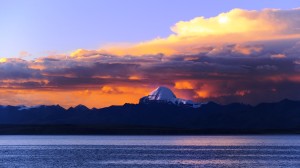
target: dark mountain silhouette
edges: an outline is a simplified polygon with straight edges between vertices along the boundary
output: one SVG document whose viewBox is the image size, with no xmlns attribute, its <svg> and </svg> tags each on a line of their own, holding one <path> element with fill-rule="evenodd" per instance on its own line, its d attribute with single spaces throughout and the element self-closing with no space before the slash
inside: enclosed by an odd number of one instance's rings
<svg viewBox="0 0 300 168">
<path fill-rule="evenodd" d="M 222 105 L 212 102 L 201 104 L 200 108 L 195 108 L 184 105 L 172 104 L 164 102 L 151 102 L 136 104 L 125 104 L 122 106 L 114 106 L 98 109 L 94 108 L 90 109 L 82 105 L 77 106 L 74 108 L 64 109 L 58 105 L 48 106 L 43 105 L 29 108 L 24 106 L 0 106 L 0 133 L 5 134 L 199 134 L 222 133 L 300 133 L 300 101 L 294 101 L 285 99 L 275 103 L 264 103 L 254 106 L 238 103 L 234 103 L 226 105 Z"/>
</svg>

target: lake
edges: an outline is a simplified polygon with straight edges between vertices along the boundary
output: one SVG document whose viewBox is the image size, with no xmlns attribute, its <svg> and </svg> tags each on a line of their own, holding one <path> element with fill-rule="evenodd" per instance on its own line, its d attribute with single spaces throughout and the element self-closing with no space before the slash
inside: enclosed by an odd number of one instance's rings
<svg viewBox="0 0 300 168">
<path fill-rule="evenodd" d="M 29 136 L 0 136 L 0 167 L 32 167 L 36 168 L 59 167 L 124 167 L 128 168 L 139 167 L 145 167 L 149 168 L 158 167 L 222 167 L 270 167 L 274 168 L 279 167 L 300 167 L 300 136 L 296 135 L 280 135 L 258 136 Z"/>
</svg>

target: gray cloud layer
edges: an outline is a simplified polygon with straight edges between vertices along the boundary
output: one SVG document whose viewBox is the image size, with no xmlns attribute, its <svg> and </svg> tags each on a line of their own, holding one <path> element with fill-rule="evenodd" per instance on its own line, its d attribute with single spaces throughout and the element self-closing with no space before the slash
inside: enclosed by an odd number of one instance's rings
<svg viewBox="0 0 300 168">
<path fill-rule="evenodd" d="M 300 89 L 300 71 L 299 42 L 296 40 L 286 40 L 282 41 L 238 45 L 236 44 L 230 44 L 219 46 L 211 46 L 207 47 L 207 51 L 192 55 L 175 55 L 171 57 L 160 55 L 151 55 L 138 57 L 134 56 L 129 56 L 121 57 L 110 55 L 99 55 L 81 58 L 55 58 L 47 57 L 32 61 L 26 61 L 19 59 L 8 59 L 7 62 L 0 63 L 0 87 L 3 89 L 34 89 L 75 90 L 81 88 L 100 88 L 105 85 L 124 85 L 132 87 L 159 85 L 175 86 L 177 82 L 188 82 L 193 87 L 189 88 L 177 88 L 189 95 L 189 97 L 199 101 L 212 100 L 223 103 L 227 103 L 235 101 L 242 101 L 248 103 L 256 103 L 262 101 L 273 101 L 285 98 L 300 99 L 298 92 Z M 243 50 L 243 52 L 238 52 L 238 50 Z M 277 45 L 282 46 L 278 49 Z"/>
</svg>

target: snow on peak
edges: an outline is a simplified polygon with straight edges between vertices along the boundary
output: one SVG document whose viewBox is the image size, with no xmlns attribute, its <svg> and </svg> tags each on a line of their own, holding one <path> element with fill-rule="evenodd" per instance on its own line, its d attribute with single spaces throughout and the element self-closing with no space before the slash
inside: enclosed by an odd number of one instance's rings
<svg viewBox="0 0 300 168">
<path fill-rule="evenodd" d="M 189 106 L 190 107 L 197 108 L 201 106 L 201 104 L 197 103 L 192 102 L 194 101 L 182 99 L 180 98 L 176 98 L 175 94 L 168 88 L 166 87 L 160 86 L 154 90 L 147 96 L 144 97 L 140 99 L 140 103 L 142 104 L 155 103 L 165 103 L 179 105 Z"/>
<path fill-rule="evenodd" d="M 149 100 L 169 100 L 176 99 L 176 97 L 174 93 L 168 88 L 166 87 L 161 86 L 157 88 L 151 92 L 148 96 Z"/>
<path fill-rule="evenodd" d="M 18 109 L 19 111 L 23 110 L 27 110 L 41 107 L 41 105 L 32 106 L 28 106 L 21 105 L 17 106 L 20 108 Z"/>
</svg>

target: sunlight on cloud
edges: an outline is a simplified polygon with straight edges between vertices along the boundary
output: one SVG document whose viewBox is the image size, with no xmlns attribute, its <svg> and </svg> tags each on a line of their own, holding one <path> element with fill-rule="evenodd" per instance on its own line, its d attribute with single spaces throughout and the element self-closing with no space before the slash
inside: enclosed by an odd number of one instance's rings
<svg viewBox="0 0 300 168">
<path fill-rule="evenodd" d="M 224 24 L 228 23 L 229 20 L 227 16 L 219 16 L 219 19 L 218 20 L 220 24 Z"/>
<path fill-rule="evenodd" d="M 7 58 L 0 58 L 0 63 L 3 63 L 7 62 Z"/>
<path fill-rule="evenodd" d="M 300 38 L 300 34 L 297 30 L 300 26 L 299 21 L 296 19 L 300 17 L 300 9 L 284 10 L 270 9 L 266 9 L 259 11 L 251 10 L 234 9 L 226 13 L 222 13 L 217 16 L 209 18 L 201 17 L 197 17 L 189 21 L 180 21 L 170 28 L 174 33 L 166 38 L 158 38 L 133 45 L 124 47 L 125 46 L 112 46 L 103 48 L 106 52 L 117 55 L 150 55 L 162 53 L 166 55 L 181 54 L 196 54 L 202 51 L 200 50 L 194 49 L 202 45 L 219 45 L 223 43 L 242 43 L 254 41 L 272 40 L 296 38 Z"/>
<path fill-rule="evenodd" d="M 176 83 L 175 81 L 175 85 L 174 88 L 177 89 L 193 89 L 194 88 L 192 83 L 187 81 L 178 81 Z"/>
<path fill-rule="evenodd" d="M 170 29 L 174 32 L 179 36 L 186 36 L 184 37 L 193 36 L 203 36 L 216 35 L 237 34 L 241 34 L 245 33 L 246 35 L 250 33 L 257 32 L 255 33 L 263 32 L 268 34 L 277 32 L 280 30 L 284 29 L 285 25 L 282 24 L 278 25 L 274 25 L 278 21 L 275 15 L 276 10 L 272 10 L 254 11 L 250 11 L 239 9 L 234 9 L 226 13 L 223 13 L 215 17 L 208 18 L 200 17 L 195 18 L 189 21 L 182 21 L 177 23 Z"/>
</svg>

